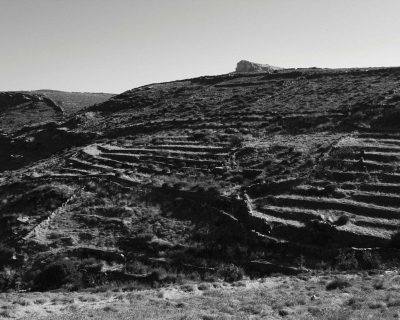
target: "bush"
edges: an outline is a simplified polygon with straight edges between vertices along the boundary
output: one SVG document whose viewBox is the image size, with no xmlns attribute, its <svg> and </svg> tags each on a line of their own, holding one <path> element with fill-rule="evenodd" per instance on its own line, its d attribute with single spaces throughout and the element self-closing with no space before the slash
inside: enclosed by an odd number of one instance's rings
<svg viewBox="0 0 400 320">
<path fill-rule="evenodd" d="M 238 281 L 243 279 L 244 273 L 243 269 L 233 264 L 228 264 L 230 265 L 222 265 L 222 266 L 218 268 L 218 276 L 225 280 L 223 281 L 231 282 Z"/>
<path fill-rule="evenodd" d="M 203 140 L 207 138 L 207 134 L 204 132 L 194 132 L 192 135 L 192 137 L 196 140 Z"/>
<path fill-rule="evenodd" d="M 50 290 L 59 288 L 64 285 L 69 284 L 78 285 L 81 281 L 81 275 L 77 268 L 75 263 L 68 259 L 63 259 L 52 263 L 47 266 L 38 274 L 34 280 L 34 289 L 41 291 Z"/>
<path fill-rule="evenodd" d="M 151 276 L 150 276 L 153 281 L 160 282 L 166 279 L 168 275 L 165 269 L 161 268 L 156 268 L 151 272 Z"/>
<path fill-rule="evenodd" d="M 326 289 L 327 290 L 343 289 L 351 286 L 350 282 L 342 278 L 336 278 L 327 284 Z"/>
<path fill-rule="evenodd" d="M 325 186 L 324 189 L 324 193 L 327 195 L 331 195 L 335 192 L 337 188 L 336 185 L 332 184 L 329 184 Z"/>
<path fill-rule="evenodd" d="M 346 157 L 354 155 L 355 151 L 353 147 L 348 146 L 344 146 L 344 147 L 337 148 L 333 150 L 332 149 L 331 156 L 333 158 L 338 159 L 340 160 Z"/>
<path fill-rule="evenodd" d="M 126 264 L 126 269 L 128 273 L 140 274 L 144 274 L 149 272 L 150 268 L 149 266 L 139 261 L 136 261 L 136 260 Z"/>
<path fill-rule="evenodd" d="M 335 263 L 336 267 L 340 270 L 353 270 L 358 269 L 359 265 L 358 261 L 353 251 L 349 251 L 341 250 L 338 255 L 335 259 Z"/>
<path fill-rule="evenodd" d="M 6 271 L 2 271 L 4 272 L 0 272 L 0 292 L 3 292 L 15 286 L 15 281 L 16 279 L 15 274 L 10 273 Z"/>
<path fill-rule="evenodd" d="M 350 217 L 347 215 L 342 215 L 335 221 L 335 225 L 339 226 L 343 226 L 350 222 Z"/>
<path fill-rule="evenodd" d="M 400 249 L 400 231 L 398 231 L 392 235 L 390 242 L 390 246 L 394 248 Z"/>
<path fill-rule="evenodd" d="M 230 137 L 229 142 L 231 148 L 238 148 L 242 147 L 244 139 L 243 138 L 243 137 L 236 135 Z"/>
<path fill-rule="evenodd" d="M 88 258 L 81 260 L 79 268 L 79 270 L 82 270 L 86 272 L 84 273 L 89 272 L 96 273 L 101 272 L 102 267 L 102 263 L 100 262 L 95 258 L 91 257 L 92 258 Z"/>
<path fill-rule="evenodd" d="M 0 268 L 11 264 L 15 252 L 14 249 L 0 245 Z"/>
<path fill-rule="evenodd" d="M 361 268 L 364 269 L 378 269 L 381 267 L 382 263 L 381 258 L 378 254 L 370 252 L 371 251 L 364 251 L 358 261 Z"/>
</svg>

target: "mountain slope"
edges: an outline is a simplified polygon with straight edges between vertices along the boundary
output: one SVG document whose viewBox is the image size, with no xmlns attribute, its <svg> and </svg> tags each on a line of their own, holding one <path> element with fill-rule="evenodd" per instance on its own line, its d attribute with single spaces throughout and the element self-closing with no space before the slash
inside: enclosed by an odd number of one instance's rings
<svg viewBox="0 0 400 320">
<path fill-rule="evenodd" d="M 112 94 L 98 93 L 82 93 L 68 92 L 49 90 L 39 90 L 35 91 L 24 91 L 0 92 L 0 128 L 4 131 L 10 132 L 21 129 L 24 126 L 29 126 L 51 121 L 61 121 L 72 114 L 91 105 L 103 102 L 113 96 Z"/>
<path fill-rule="evenodd" d="M 79 111 L 82 109 L 95 104 L 101 103 L 111 98 L 116 94 L 104 93 L 78 92 L 69 92 L 54 90 L 36 90 L 31 92 L 37 93 L 45 96 L 53 100 L 58 105 L 63 108 L 64 112 L 67 116 Z"/>
<path fill-rule="evenodd" d="M 19 272 L 37 272 L 49 262 L 66 256 L 73 260 L 79 270 L 85 270 L 88 256 L 102 263 L 84 283 L 89 284 L 113 279 L 154 281 L 154 270 L 162 269 L 175 274 L 197 272 L 203 277 L 219 272 L 232 262 L 252 275 L 275 272 L 298 273 L 297 265 L 315 268 L 323 263 L 335 267 L 346 252 L 362 267 L 373 266 L 375 254 L 388 262 L 396 251 L 392 239 L 399 225 L 399 170 L 400 68 L 340 69 L 278 69 L 272 73 L 236 73 L 148 85 L 125 92 L 99 104 L 88 107 L 60 123 L 35 126 L 3 135 L 0 144 L 4 153 L 1 162 L 1 201 L 2 230 L 0 241 L 13 247 L 20 256 Z M 24 203 L 36 199 L 37 207 L 25 210 Z M 40 190 L 45 190 L 49 197 L 42 198 Z M 23 259 L 27 251 L 34 253 Z"/>
<path fill-rule="evenodd" d="M 63 115 L 63 110 L 55 103 L 50 99 L 40 95 L 17 92 L 0 92 L 0 128 L 5 131 L 11 131 L 17 128 L 20 128 L 25 125 L 31 125 L 43 121 L 43 119 L 51 120 L 55 121 L 61 119 Z"/>
</svg>

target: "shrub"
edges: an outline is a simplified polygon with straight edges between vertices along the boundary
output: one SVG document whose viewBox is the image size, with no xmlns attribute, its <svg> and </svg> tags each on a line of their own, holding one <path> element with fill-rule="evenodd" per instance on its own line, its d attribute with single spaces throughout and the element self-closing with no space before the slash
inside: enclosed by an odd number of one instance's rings
<svg viewBox="0 0 400 320">
<path fill-rule="evenodd" d="M 381 267 L 382 263 L 381 258 L 378 254 L 370 252 L 371 251 L 367 251 L 363 252 L 358 260 L 359 264 L 362 269 L 378 269 Z"/>
<path fill-rule="evenodd" d="M 374 289 L 379 290 L 385 289 L 386 287 L 384 279 L 377 279 L 374 283 L 373 285 Z"/>
<path fill-rule="evenodd" d="M 400 231 L 397 231 L 397 232 L 393 234 L 390 241 L 390 245 L 391 247 L 400 249 Z"/>
<path fill-rule="evenodd" d="M 379 118 L 375 120 L 371 123 L 373 127 L 378 127 L 376 128 L 382 127 L 399 128 L 400 112 L 399 108 L 395 108 L 384 112 Z M 391 100 L 394 100 L 392 96 Z M 395 99 L 394 99 L 395 102 L 397 100 Z"/>
<path fill-rule="evenodd" d="M 205 138 L 206 138 L 207 134 L 203 132 L 194 132 L 192 135 L 193 138 L 197 140 L 201 140 Z"/>
<path fill-rule="evenodd" d="M 240 136 L 236 135 L 234 135 L 230 137 L 229 142 L 231 148 L 238 148 L 242 147 L 244 139 Z"/>
<path fill-rule="evenodd" d="M 231 282 L 238 281 L 243 279 L 244 273 L 243 269 L 233 264 L 228 264 L 230 265 L 223 265 L 218 268 L 218 274 L 224 281 Z"/>
<path fill-rule="evenodd" d="M 335 225 L 339 226 L 343 226 L 350 222 L 350 217 L 347 215 L 342 215 L 335 221 Z"/>
<path fill-rule="evenodd" d="M 237 175 L 233 175 L 229 180 L 230 182 L 235 183 L 243 183 L 244 179 L 243 175 L 239 174 L 235 174 Z"/>
<path fill-rule="evenodd" d="M 12 259 L 14 255 L 15 252 L 14 249 L 0 245 L 0 268 L 11 264 L 12 263 Z"/>
<path fill-rule="evenodd" d="M 170 272 L 161 267 L 160 267 L 153 269 L 153 270 L 150 275 L 149 280 L 151 280 L 153 286 L 154 286 L 160 283 L 174 283 L 178 280 L 178 276 L 175 272 Z"/>
<path fill-rule="evenodd" d="M 103 309 L 103 311 L 108 312 L 117 312 L 118 310 L 113 306 L 105 306 Z"/>
<path fill-rule="evenodd" d="M 15 285 L 15 281 L 16 279 L 15 274 L 5 271 L 1 272 L 0 273 L 0 292 L 6 291 L 7 290 L 11 288 Z"/>
<path fill-rule="evenodd" d="M 62 259 L 64 260 L 59 260 L 52 263 L 47 266 L 38 274 L 34 280 L 34 288 L 41 291 L 55 289 L 67 284 L 76 284 L 80 283 L 81 279 L 81 275 L 77 269 L 76 264 L 72 261 L 68 259 Z"/>
<path fill-rule="evenodd" d="M 95 273 L 100 272 L 102 268 L 102 263 L 95 259 L 96 258 L 90 257 L 92 258 L 87 258 L 82 260 L 80 263 L 79 270 L 83 270 L 86 272 L 84 273 L 89 272 Z"/>
<path fill-rule="evenodd" d="M 345 279 L 341 278 L 336 278 L 327 284 L 326 289 L 327 290 L 343 289 L 351 286 L 350 282 Z"/>
<path fill-rule="evenodd" d="M 336 190 L 337 189 L 336 185 L 332 184 L 329 184 L 325 186 L 324 189 L 324 193 L 328 195 L 329 195 L 333 194 Z"/>
<path fill-rule="evenodd" d="M 148 265 L 145 265 L 144 263 L 135 260 L 126 264 L 126 269 L 129 273 L 140 274 L 144 274 L 148 272 L 149 272 L 150 269 Z"/>
<path fill-rule="evenodd" d="M 341 250 L 338 255 L 335 259 L 335 263 L 336 267 L 340 270 L 353 270 L 358 268 L 359 264 L 354 252 L 353 251 L 349 251 Z"/>
<path fill-rule="evenodd" d="M 332 158 L 340 159 L 345 158 L 345 157 L 354 155 L 355 151 L 353 147 L 347 146 L 338 148 L 332 150 L 331 155 Z"/>
<path fill-rule="evenodd" d="M 12 317 L 12 313 L 8 310 L 1 310 L 0 313 L 0 318 L 10 318 Z"/>
</svg>

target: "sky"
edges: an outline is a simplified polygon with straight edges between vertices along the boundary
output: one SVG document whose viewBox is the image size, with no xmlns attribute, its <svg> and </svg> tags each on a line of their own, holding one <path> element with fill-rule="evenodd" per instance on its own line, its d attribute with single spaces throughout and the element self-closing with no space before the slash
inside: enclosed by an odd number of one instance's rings
<svg viewBox="0 0 400 320">
<path fill-rule="evenodd" d="M 0 90 L 19 90 L 52 89 L 70 91 L 101 92 L 119 93 L 146 84 L 188 78 L 197 76 L 227 73 L 234 70 L 237 62 L 242 59 L 284 67 L 341 67 L 400 66 L 400 0 L 394 0 L 53 0 L 0 0 Z"/>
</svg>

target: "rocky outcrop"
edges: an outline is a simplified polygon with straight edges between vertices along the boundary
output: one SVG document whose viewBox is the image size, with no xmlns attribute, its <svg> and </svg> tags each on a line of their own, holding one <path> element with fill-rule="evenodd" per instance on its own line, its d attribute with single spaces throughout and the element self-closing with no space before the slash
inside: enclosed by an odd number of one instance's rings
<svg viewBox="0 0 400 320">
<path fill-rule="evenodd" d="M 252 62 L 246 60 L 242 60 L 237 63 L 236 72 L 244 73 L 253 72 L 271 72 L 276 70 L 280 70 L 283 68 L 273 66 L 266 64 L 260 64 Z"/>
</svg>

